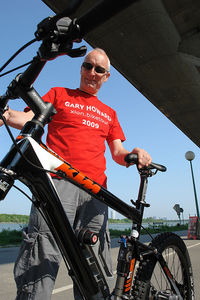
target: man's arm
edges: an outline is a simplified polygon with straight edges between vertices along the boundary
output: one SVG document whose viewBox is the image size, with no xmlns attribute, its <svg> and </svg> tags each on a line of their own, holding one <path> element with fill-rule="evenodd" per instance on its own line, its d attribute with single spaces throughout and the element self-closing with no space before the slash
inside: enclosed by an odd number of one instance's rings
<svg viewBox="0 0 200 300">
<path fill-rule="evenodd" d="M 4 116 L 9 126 L 13 127 L 17 129 L 22 129 L 25 123 L 33 118 L 34 114 L 31 110 L 27 112 L 20 111 L 16 111 L 9 108 L 4 114 Z M 0 118 L 0 126 L 4 125 L 3 124 L 3 122 Z"/>
<path fill-rule="evenodd" d="M 129 153 L 134 153 L 138 155 L 138 168 L 140 168 L 144 166 L 148 166 L 152 161 L 151 157 L 150 156 L 146 151 L 142 149 L 137 147 L 133 149 L 134 150 L 130 152 L 124 148 L 120 139 L 116 139 L 109 144 L 109 146 L 113 160 L 118 164 L 126 166 L 126 162 L 124 160 L 125 156 Z"/>
</svg>

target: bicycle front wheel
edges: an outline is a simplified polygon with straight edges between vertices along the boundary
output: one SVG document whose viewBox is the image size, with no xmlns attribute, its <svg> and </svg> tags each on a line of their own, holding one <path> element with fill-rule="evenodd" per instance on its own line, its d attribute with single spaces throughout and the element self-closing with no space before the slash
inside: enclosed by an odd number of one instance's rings
<svg viewBox="0 0 200 300">
<path fill-rule="evenodd" d="M 151 246 L 155 247 L 163 256 L 172 275 L 175 280 L 181 295 L 184 300 L 194 300 L 194 292 L 193 277 L 191 263 L 187 249 L 182 239 L 178 236 L 172 233 L 167 232 L 158 235 L 151 243 Z M 176 295 L 172 290 L 170 285 L 159 263 L 155 257 L 150 256 L 150 257 L 143 259 L 140 263 L 135 277 L 135 281 L 132 292 L 133 299 L 142 300 L 171 299 L 179 299 Z"/>
</svg>

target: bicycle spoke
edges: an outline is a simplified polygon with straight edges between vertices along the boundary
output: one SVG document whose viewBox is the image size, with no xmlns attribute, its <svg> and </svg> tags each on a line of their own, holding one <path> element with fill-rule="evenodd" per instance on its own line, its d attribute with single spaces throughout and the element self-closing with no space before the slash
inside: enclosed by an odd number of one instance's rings
<svg viewBox="0 0 200 300">
<path fill-rule="evenodd" d="M 188 254 L 186 256 L 187 250 L 183 241 L 179 237 L 172 233 L 163 233 L 153 240 L 152 245 L 158 249 L 162 254 L 165 261 L 169 270 L 172 275 L 176 285 L 176 289 L 171 285 L 170 281 L 164 271 L 162 267 L 155 257 L 151 257 L 141 262 L 140 267 L 136 276 L 135 285 L 132 294 L 137 300 L 141 299 L 144 300 L 171 299 L 175 299 L 181 295 L 181 299 L 186 300 L 193 300 L 194 298 L 193 286 L 191 278 L 192 275 L 191 270 L 191 264 Z"/>
</svg>

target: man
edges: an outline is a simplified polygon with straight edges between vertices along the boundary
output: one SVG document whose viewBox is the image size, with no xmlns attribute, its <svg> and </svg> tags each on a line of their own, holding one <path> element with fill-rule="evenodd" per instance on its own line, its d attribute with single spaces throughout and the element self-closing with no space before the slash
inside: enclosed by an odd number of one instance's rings
<svg viewBox="0 0 200 300">
<path fill-rule="evenodd" d="M 60 88 L 52 88 L 43 98 L 44 101 L 49 101 L 55 106 L 57 113 L 48 127 L 47 142 L 48 146 L 67 161 L 86 175 L 106 188 L 106 183 L 107 179 L 105 173 L 106 165 L 104 153 L 105 153 L 105 141 L 107 141 L 114 161 L 121 165 L 126 165 L 124 158 L 129 152 L 123 147 L 122 143 L 125 139 L 123 132 L 117 118 L 116 112 L 98 99 L 97 94 L 103 83 L 107 81 L 110 75 L 110 63 L 106 54 L 102 49 L 96 48 L 87 54 L 81 68 L 81 73 L 80 88 L 75 90 Z M 24 233 L 24 240 L 21 247 L 19 255 L 14 268 L 14 273 L 18 291 L 16 300 L 45 300 L 50 299 L 59 266 L 61 257 L 56 244 L 48 228 L 36 208 L 32 206 L 29 225 L 27 233 Z M 109 269 L 112 274 L 112 266 L 110 254 L 110 241 L 107 223 L 108 215 L 108 211 L 107 206 L 70 183 L 58 178 L 54 178 L 54 183 L 57 189 L 64 208 L 71 224 L 74 229 L 88 228 L 99 233 L 100 244 L 101 250 Z M 8 124 L 16 128 L 21 129 L 25 123 L 33 117 L 33 112 L 28 109 L 23 112 L 18 112 L 10 109 L 3 114 L 7 120 Z M 145 166 L 151 163 L 151 158 L 147 152 L 139 148 L 135 148 L 132 152 L 138 154 L 139 167 Z M 76 290 L 75 289 L 75 299 L 82 299 Z"/>
</svg>

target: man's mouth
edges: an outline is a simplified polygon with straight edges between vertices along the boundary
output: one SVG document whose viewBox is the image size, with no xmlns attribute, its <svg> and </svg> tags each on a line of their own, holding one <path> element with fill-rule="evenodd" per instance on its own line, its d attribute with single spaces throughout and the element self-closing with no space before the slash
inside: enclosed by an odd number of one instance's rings
<svg viewBox="0 0 200 300">
<path fill-rule="evenodd" d="M 94 80 L 86 79 L 86 83 L 91 85 L 95 85 L 96 83 L 96 81 Z"/>
</svg>

